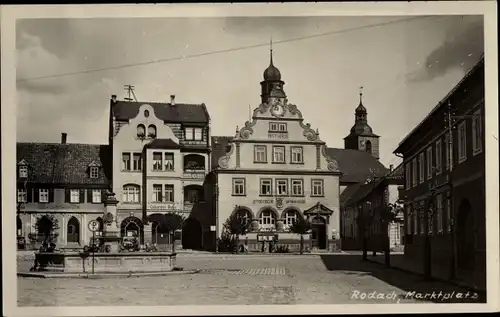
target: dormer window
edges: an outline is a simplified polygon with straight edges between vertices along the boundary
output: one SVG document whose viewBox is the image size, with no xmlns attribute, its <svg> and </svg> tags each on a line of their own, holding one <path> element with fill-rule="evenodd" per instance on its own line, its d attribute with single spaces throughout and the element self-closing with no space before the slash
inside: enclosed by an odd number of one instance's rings
<svg viewBox="0 0 500 317">
<path fill-rule="evenodd" d="M 188 140 L 203 141 L 203 128 L 200 128 L 186 127 L 184 131 L 185 133 L 185 140 Z"/>
<path fill-rule="evenodd" d="M 94 179 L 99 177 L 99 167 L 95 166 L 91 166 L 93 167 L 90 167 L 90 178 L 94 178 Z"/>
<path fill-rule="evenodd" d="M 154 125 L 149 125 L 148 130 L 148 137 L 151 138 L 156 138 L 157 132 L 156 126 Z"/>
<path fill-rule="evenodd" d="M 19 177 L 22 178 L 27 178 L 28 176 L 28 166 L 26 165 L 20 165 L 19 168 Z"/>
<path fill-rule="evenodd" d="M 137 127 L 137 137 L 141 138 L 145 137 L 145 126 L 143 124 L 139 124 Z"/>
</svg>

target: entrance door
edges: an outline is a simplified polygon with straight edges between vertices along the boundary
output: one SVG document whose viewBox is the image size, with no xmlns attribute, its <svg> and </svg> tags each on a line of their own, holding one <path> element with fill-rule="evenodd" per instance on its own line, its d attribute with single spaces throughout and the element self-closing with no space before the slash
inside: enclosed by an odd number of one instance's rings
<svg viewBox="0 0 500 317">
<path fill-rule="evenodd" d="M 318 248 L 319 249 L 326 249 L 327 245 L 326 226 L 326 222 L 323 217 L 317 216 L 312 220 L 312 238 L 313 246 Z"/>
<path fill-rule="evenodd" d="M 73 217 L 68 221 L 67 228 L 67 243 L 79 243 L 80 239 L 80 225 L 78 220 L 74 217 Z"/>
</svg>

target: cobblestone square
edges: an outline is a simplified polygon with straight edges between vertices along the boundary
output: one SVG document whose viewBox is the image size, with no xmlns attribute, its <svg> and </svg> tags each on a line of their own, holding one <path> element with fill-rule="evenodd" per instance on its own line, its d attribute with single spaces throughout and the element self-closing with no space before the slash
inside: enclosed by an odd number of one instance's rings
<svg viewBox="0 0 500 317">
<path fill-rule="evenodd" d="M 188 269 L 201 269 L 200 273 L 196 274 L 155 277 L 140 277 L 105 279 L 44 279 L 18 278 L 18 306 L 53 306 L 154 305 L 229 305 L 308 304 L 403 303 L 456 302 L 461 300 L 430 298 L 423 300 L 410 296 L 408 292 L 423 293 L 442 292 L 450 295 L 453 291 L 467 293 L 454 286 L 437 282 L 424 282 L 421 277 L 390 269 L 378 264 L 362 261 L 360 256 L 348 255 L 302 256 L 206 255 L 180 255 L 177 260 L 178 266 Z"/>
</svg>

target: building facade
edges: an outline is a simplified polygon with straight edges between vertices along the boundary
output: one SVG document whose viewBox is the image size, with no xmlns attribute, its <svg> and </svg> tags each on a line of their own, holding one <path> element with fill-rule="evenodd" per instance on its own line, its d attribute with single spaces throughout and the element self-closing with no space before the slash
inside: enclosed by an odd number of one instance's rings
<svg viewBox="0 0 500 317">
<path fill-rule="evenodd" d="M 269 240 L 274 239 L 281 245 L 288 245 L 290 249 L 298 249 L 300 239 L 298 235 L 289 232 L 290 225 L 300 216 L 312 222 L 312 233 L 306 237 L 306 244 L 313 248 L 324 249 L 332 249 L 338 247 L 338 238 L 335 233 L 339 231 L 339 178 L 341 174 L 336 161 L 328 155 L 326 144 L 320 139 L 318 130 L 305 123 L 301 113 L 295 105 L 288 103 L 284 90 L 280 72 L 273 64 L 271 51 L 271 63 L 264 73 L 262 84 L 261 104 L 253 111 L 252 121 L 247 121 L 241 129 L 236 129 L 235 137 L 214 137 L 213 144 L 214 167 L 213 176 L 213 195 L 217 218 L 216 223 L 217 237 L 221 238 L 223 231 L 223 224 L 231 215 L 237 213 L 251 220 L 251 231 L 244 237 L 250 250 L 261 250 Z"/>
<path fill-rule="evenodd" d="M 443 266 L 455 274 L 449 277 L 461 279 L 478 288 L 485 288 L 486 277 L 485 192 L 485 166 L 483 129 L 484 125 L 484 60 L 483 58 L 431 112 L 400 144 L 395 153 L 403 156 L 405 169 L 405 186 L 401 197 L 406 203 L 405 211 L 406 233 L 405 256 L 416 261 L 423 261 L 427 237 L 430 241 L 430 257 L 433 270 Z"/>
<path fill-rule="evenodd" d="M 110 104 L 110 125 L 109 140 L 112 151 L 112 189 L 119 201 L 117 208 L 117 220 L 120 224 L 121 236 L 137 236 L 141 244 L 154 243 L 161 245 L 171 244 L 173 238 L 168 232 L 165 219 L 175 213 L 185 218 L 182 230 L 176 233 L 176 243 L 187 249 L 200 249 L 213 242 L 211 238 L 205 239 L 210 233 L 211 219 L 205 204 L 205 178 L 209 171 L 210 161 L 210 119 L 205 104 L 179 104 L 175 102 L 175 96 L 171 96 L 171 103 L 128 102 L 116 100 L 116 96 L 112 96 Z"/>
<path fill-rule="evenodd" d="M 25 240 L 24 248 L 37 248 L 44 242 L 53 242 L 60 248 L 82 246 L 89 243 L 92 235 L 87 225 L 89 221 L 94 220 L 102 221 L 105 195 L 110 186 L 110 148 L 106 145 L 80 144 L 67 144 L 67 135 L 63 132 L 60 144 L 46 143 L 17 143 L 17 231 L 18 241 Z"/>
</svg>

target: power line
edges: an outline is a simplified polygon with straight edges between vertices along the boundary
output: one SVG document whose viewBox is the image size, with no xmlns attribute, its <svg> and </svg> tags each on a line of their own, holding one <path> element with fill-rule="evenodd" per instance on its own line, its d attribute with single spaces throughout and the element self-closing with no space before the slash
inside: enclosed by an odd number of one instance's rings
<svg viewBox="0 0 500 317">
<path fill-rule="evenodd" d="M 250 45 L 227 49 L 208 52 L 175 57 L 153 60 L 145 62 L 134 63 L 95 69 L 66 73 L 19 79 L 15 82 L 21 82 L 61 77 L 98 72 L 112 70 L 142 66 L 159 63 L 196 58 L 206 56 L 239 51 L 261 47 L 269 46 L 269 43 L 262 43 L 260 44 Z M 340 34 L 355 31 L 371 28 L 378 27 L 400 23 L 431 18 L 442 18 L 448 16 L 416 16 L 418 17 L 413 17 L 385 22 L 357 27 L 333 31 L 288 39 L 279 41 L 273 41 L 273 44 L 281 44 L 310 39 L 322 37 L 330 35 Z"/>
</svg>

